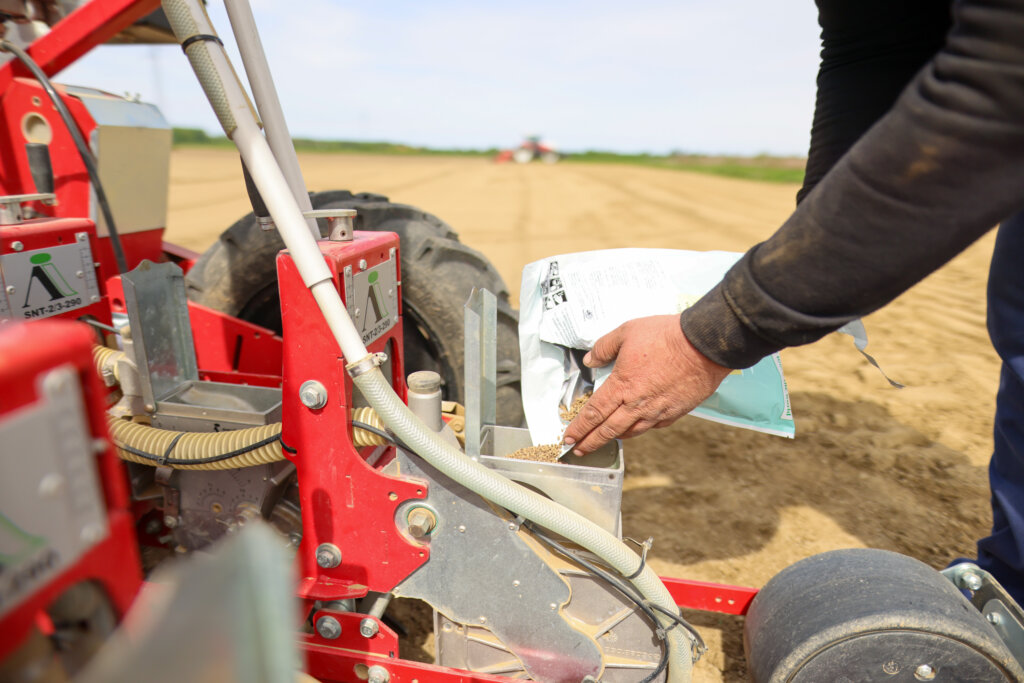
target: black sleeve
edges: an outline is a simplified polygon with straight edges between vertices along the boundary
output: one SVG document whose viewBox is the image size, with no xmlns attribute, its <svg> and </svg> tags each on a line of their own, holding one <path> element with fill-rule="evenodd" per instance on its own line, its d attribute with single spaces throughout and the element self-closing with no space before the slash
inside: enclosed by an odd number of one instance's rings
<svg viewBox="0 0 1024 683">
<path fill-rule="evenodd" d="M 881 307 L 947 261 L 1024 204 L 1024 0 L 977 0 L 957 2 L 953 8 L 954 25 L 944 46 L 907 86 L 893 107 L 833 167 L 774 236 L 751 249 L 713 290 L 680 316 L 683 333 L 703 354 L 726 367 L 747 367 L 780 348 L 812 342 L 852 320 Z"/>
</svg>

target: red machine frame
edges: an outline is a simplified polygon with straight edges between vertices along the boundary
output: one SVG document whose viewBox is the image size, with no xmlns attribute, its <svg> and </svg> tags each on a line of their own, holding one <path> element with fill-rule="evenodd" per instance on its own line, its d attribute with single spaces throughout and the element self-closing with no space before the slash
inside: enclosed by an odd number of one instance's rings
<svg viewBox="0 0 1024 683">
<path fill-rule="evenodd" d="M 429 559 L 429 548 L 397 532 L 393 514 L 401 501 L 426 496 L 425 484 L 383 475 L 364 461 L 368 453 L 352 446 L 351 424 L 347 440 L 336 438 L 339 424 L 349 424 L 351 385 L 335 343 L 287 253 L 278 259 L 285 342 L 271 331 L 196 304 L 188 304 L 202 378 L 283 388 L 283 442 L 297 467 L 303 515 L 303 540 L 297 558 L 300 579 L 297 594 L 310 614 L 316 601 L 361 597 L 369 591 L 385 591 Z M 90 220 L 89 178 L 62 123 L 54 119 L 53 162 L 58 205 L 33 207 L 46 216 L 3 230 L 0 251 L 7 253 L 14 238 L 31 248 L 51 246 L 71 232 L 88 230 L 97 264 L 102 300 L 67 314 L 71 318 L 88 313 L 109 324 L 111 309 L 118 309 L 116 267 L 109 238 L 98 238 Z M 386 663 L 393 683 L 415 681 L 503 681 L 508 679 L 397 659 L 398 636 L 378 620 L 378 633 L 369 639 L 359 635 L 359 622 L 367 616 L 321 609 L 313 617 L 331 615 L 342 624 L 342 636 L 330 641 L 314 633 L 298 635 L 311 674 L 325 680 L 355 680 L 361 667 Z M 160 5 L 158 0 L 91 0 L 26 50 L 50 76 Z M 52 598 L 65 582 L 103 570 L 111 557 L 134 557 L 134 565 L 121 567 L 106 584 L 119 610 L 124 610 L 141 584 L 122 465 L 109 450 L 98 456 L 111 514 L 111 535 L 45 594 Z M 45 94 L 14 59 L 0 67 L 0 112 L 6 132 L 0 129 L 0 195 L 35 192 L 25 156 L 15 150 L 20 114 Z M 103 394 L 91 366 L 84 327 L 43 320 L 23 326 L 21 333 L 33 335 L 23 364 L 27 370 L 53 346 L 68 347 L 68 334 L 76 341 L 68 356 L 78 367 L 94 404 Z M 757 589 L 669 578 L 664 581 L 680 607 L 737 615 L 745 613 Z M 358 233 L 353 243 L 320 243 L 331 270 L 336 275 L 366 259 L 370 267 L 390 258 L 399 238 L 391 233 Z M 124 245 L 130 268 L 143 259 L 176 261 L 187 271 L 196 255 L 163 243 L 163 227 L 129 236 Z M 16 617 L 0 624 L 0 659 L 8 652 L 46 601 L 41 597 L 19 608 Z M 401 361 L 401 321 L 369 348 L 389 353 L 394 388 L 405 398 L 404 371 Z M 314 377 L 324 384 L 331 399 L 323 409 L 309 410 L 298 401 L 299 384 Z M 325 541 L 340 547 L 344 561 L 336 569 L 323 569 L 316 563 L 316 547 Z M 86 135 L 95 124 L 75 97 L 64 98 Z M 97 436 L 105 436 L 105 427 L 95 412 L 92 426 Z M 3 401 L 32 401 L 30 395 Z"/>
</svg>

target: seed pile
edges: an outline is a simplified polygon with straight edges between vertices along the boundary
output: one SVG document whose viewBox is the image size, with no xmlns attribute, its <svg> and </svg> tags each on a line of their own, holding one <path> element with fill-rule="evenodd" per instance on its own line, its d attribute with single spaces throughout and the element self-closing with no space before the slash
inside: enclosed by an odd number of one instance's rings
<svg viewBox="0 0 1024 683">
<path fill-rule="evenodd" d="M 553 463 L 557 462 L 561 449 L 559 445 L 555 444 L 547 444 L 549 445 L 532 446 L 520 449 L 509 454 L 505 457 L 522 460 Z"/>
<path fill-rule="evenodd" d="M 545 445 L 533 446 L 520 449 L 504 457 L 522 460 L 553 463 L 558 461 L 562 448 L 561 444 L 549 444 Z M 567 409 L 564 405 L 559 407 L 559 413 L 562 420 L 567 424 L 575 418 L 592 395 L 588 393 L 578 397 Z"/>
<path fill-rule="evenodd" d="M 560 406 L 559 411 L 560 416 L 564 422 L 569 423 L 578 416 L 582 408 L 592 396 L 592 393 L 587 393 L 574 400 L 572 404 L 567 408 Z"/>
</svg>

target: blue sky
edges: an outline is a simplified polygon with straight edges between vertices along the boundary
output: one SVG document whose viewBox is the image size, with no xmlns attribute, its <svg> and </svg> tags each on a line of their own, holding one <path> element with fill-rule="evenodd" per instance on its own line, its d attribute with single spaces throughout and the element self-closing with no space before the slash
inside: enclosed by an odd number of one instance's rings
<svg viewBox="0 0 1024 683">
<path fill-rule="evenodd" d="M 356 3 L 333 0 L 252 0 L 255 14 L 293 136 L 327 139 L 384 140 L 439 147 L 512 146 L 525 134 L 538 133 L 567 150 L 608 149 L 617 151 L 805 154 L 809 137 L 819 45 L 814 0 L 702 0 L 611 2 L 493 2 L 373 0 Z M 158 105 L 172 124 L 220 132 L 180 49 L 174 46 L 110 46 L 100 48 L 61 73 L 56 81 L 132 93 Z M 221 1 L 211 0 L 208 7 L 215 26 L 228 45 L 234 42 Z"/>
</svg>

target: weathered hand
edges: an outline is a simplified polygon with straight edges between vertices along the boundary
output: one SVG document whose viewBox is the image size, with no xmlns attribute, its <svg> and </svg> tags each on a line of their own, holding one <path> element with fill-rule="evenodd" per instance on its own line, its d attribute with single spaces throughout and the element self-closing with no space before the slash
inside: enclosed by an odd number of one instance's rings
<svg viewBox="0 0 1024 683">
<path fill-rule="evenodd" d="M 686 414 L 711 395 L 731 370 L 715 363 L 698 351 L 683 334 L 676 314 L 635 319 L 628 322 L 597 340 L 594 347 L 583 359 L 588 367 L 603 367 L 615 359 L 615 366 L 611 374 L 594 394 L 566 430 L 564 440 L 565 444 L 576 443 L 574 454 L 581 455 L 591 452 L 614 438 L 635 436 L 653 427 L 664 427 Z"/>
</svg>

